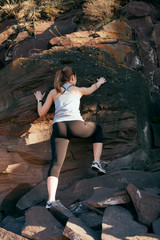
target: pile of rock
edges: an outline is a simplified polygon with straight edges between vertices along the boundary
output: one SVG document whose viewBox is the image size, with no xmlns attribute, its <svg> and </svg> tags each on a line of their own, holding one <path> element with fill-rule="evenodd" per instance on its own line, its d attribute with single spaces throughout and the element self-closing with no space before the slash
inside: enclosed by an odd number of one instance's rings
<svg viewBox="0 0 160 240">
<path fill-rule="evenodd" d="M 128 184 L 126 189 L 99 187 L 95 187 L 92 195 L 87 200 L 75 203 L 66 208 L 58 199 L 55 204 L 51 206 L 49 212 L 42 204 L 38 206 L 33 206 L 26 211 L 25 216 L 17 218 L 8 217 L 3 220 L 1 224 L 5 228 L 1 228 L 0 235 L 0 239 L 13 239 L 20 240 L 26 239 L 45 240 L 62 239 L 81 240 L 79 239 L 88 240 L 116 240 L 120 239 L 129 240 L 156 240 L 160 239 L 160 195 L 160 189 L 151 189 L 141 190 L 132 184 Z M 12 231 L 12 233 L 4 229 L 8 229 L 9 229 L 9 224 Z"/>
</svg>

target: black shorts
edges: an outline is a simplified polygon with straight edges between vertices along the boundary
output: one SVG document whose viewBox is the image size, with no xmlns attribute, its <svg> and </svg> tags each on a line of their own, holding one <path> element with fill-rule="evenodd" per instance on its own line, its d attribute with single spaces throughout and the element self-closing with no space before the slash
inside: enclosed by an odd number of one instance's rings
<svg viewBox="0 0 160 240">
<path fill-rule="evenodd" d="M 51 138 L 52 159 L 52 161 L 49 169 L 48 176 L 52 176 L 59 177 L 60 171 L 65 158 L 68 145 L 70 139 L 73 138 L 84 138 L 84 139 L 88 138 L 92 138 L 92 142 L 95 143 L 103 143 L 103 135 L 101 126 L 92 122 L 86 122 L 78 120 L 74 120 L 76 121 L 71 121 L 57 122 L 53 124 L 53 130 Z"/>
</svg>

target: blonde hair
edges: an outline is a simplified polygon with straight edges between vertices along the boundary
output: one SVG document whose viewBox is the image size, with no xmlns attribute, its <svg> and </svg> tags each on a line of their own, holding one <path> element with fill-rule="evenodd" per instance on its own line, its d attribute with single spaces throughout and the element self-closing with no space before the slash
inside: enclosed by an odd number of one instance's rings
<svg viewBox="0 0 160 240">
<path fill-rule="evenodd" d="M 57 71 L 55 75 L 54 84 L 54 88 L 58 91 L 56 92 L 61 92 L 61 88 L 63 84 L 69 81 L 72 75 L 76 76 L 74 75 L 76 75 L 74 70 L 70 67 L 65 67 L 62 69 Z"/>
</svg>

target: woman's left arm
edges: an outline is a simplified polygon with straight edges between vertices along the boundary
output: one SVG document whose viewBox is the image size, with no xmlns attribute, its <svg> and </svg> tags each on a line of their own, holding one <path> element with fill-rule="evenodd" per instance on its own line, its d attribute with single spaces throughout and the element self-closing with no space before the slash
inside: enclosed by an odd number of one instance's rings
<svg viewBox="0 0 160 240">
<path fill-rule="evenodd" d="M 53 96 L 55 92 L 53 91 L 55 90 L 51 90 L 48 95 L 46 100 L 44 104 L 42 106 L 42 100 L 45 94 L 44 92 L 42 95 L 41 91 L 38 91 L 34 93 L 35 96 L 37 100 L 37 105 L 38 105 L 37 107 L 38 113 L 40 117 L 45 116 L 48 112 L 53 102 Z"/>
</svg>

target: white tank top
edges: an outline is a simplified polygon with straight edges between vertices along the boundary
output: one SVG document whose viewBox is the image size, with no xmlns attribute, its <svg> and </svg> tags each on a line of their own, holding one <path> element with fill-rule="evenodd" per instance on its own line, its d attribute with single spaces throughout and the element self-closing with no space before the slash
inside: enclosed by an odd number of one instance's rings
<svg viewBox="0 0 160 240">
<path fill-rule="evenodd" d="M 55 104 L 55 116 L 53 122 L 53 123 L 57 122 L 68 121 L 79 120 L 84 121 L 80 113 L 79 107 L 80 105 L 80 97 L 70 92 L 68 89 L 73 84 L 67 83 L 62 86 L 65 88 L 65 89 L 60 96 L 56 99 Z"/>
</svg>

